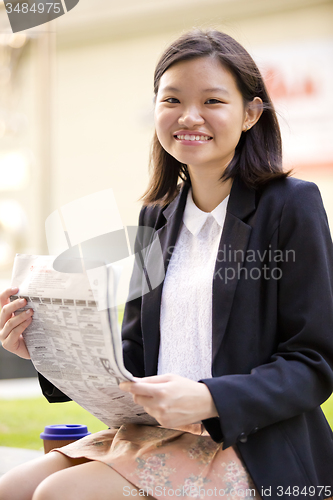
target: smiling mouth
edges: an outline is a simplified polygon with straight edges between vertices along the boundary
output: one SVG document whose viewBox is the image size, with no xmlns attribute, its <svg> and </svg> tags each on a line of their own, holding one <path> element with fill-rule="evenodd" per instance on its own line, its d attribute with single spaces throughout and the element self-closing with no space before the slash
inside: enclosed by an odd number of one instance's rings
<svg viewBox="0 0 333 500">
<path fill-rule="evenodd" d="M 195 141 L 207 141 L 212 140 L 212 137 L 204 135 L 189 135 L 185 134 L 187 135 L 177 135 L 173 136 L 178 140 Z"/>
</svg>

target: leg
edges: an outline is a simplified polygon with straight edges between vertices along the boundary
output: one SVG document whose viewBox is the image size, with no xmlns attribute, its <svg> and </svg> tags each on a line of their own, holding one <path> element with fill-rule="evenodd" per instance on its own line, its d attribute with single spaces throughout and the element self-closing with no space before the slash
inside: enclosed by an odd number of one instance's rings
<svg viewBox="0 0 333 500">
<path fill-rule="evenodd" d="M 88 463 L 57 472 L 48 477 L 37 487 L 32 500 L 72 500 L 76 499 L 85 500 L 124 500 L 125 497 L 139 496 L 139 490 L 119 474 L 106 464 L 96 461 L 92 461 Z M 151 496 L 145 495 L 146 500 L 155 500 Z M 131 494 L 132 491 L 136 493 Z"/>
<path fill-rule="evenodd" d="M 41 457 L 16 467 L 3 476 L 0 480 L 0 500 L 31 500 L 34 492 L 40 482 L 50 475 L 56 472 L 69 467 L 87 462 L 87 459 L 71 459 L 59 453 L 53 452 Z"/>
</svg>

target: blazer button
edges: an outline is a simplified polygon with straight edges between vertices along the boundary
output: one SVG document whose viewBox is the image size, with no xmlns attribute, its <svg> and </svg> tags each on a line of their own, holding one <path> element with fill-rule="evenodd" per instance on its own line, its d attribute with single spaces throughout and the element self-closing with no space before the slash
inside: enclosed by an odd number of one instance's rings
<svg viewBox="0 0 333 500">
<path fill-rule="evenodd" d="M 259 431 L 259 427 L 256 427 L 252 430 L 251 434 L 255 433 Z"/>
<path fill-rule="evenodd" d="M 245 433 L 243 431 L 238 437 L 238 441 L 243 442 L 241 443 L 246 443 L 248 438 L 247 437 Z"/>
</svg>

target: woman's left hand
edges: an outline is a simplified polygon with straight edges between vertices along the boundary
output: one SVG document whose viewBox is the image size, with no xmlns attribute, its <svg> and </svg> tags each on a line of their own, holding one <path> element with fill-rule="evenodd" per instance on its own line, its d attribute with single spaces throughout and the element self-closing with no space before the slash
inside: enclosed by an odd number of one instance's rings
<svg viewBox="0 0 333 500">
<path fill-rule="evenodd" d="M 210 392 L 206 385 L 174 374 L 165 374 L 156 376 L 141 378 L 135 378 L 133 382 L 123 382 L 118 386 L 123 390 L 132 394 L 134 402 L 142 406 L 146 412 L 155 418 L 163 427 L 172 428 L 190 424 L 206 419 L 219 416 Z"/>
</svg>

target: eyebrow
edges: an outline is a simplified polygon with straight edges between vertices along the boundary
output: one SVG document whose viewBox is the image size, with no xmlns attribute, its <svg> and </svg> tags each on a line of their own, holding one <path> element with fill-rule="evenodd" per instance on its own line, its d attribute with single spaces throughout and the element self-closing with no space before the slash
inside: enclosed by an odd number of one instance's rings
<svg viewBox="0 0 333 500">
<path fill-rule="evenodd" d="M 203 90 L 203 92 L 221 92 L 225 94 L 229 95 L 229 94 L 228 90 L 224 87 L 221 87 L 217 86 L 219 87 L 208 88 Z M 181 90 L 172 86 L 166 86 L 161 88 L 162 91 L 179 92 Z"/>
<path fill-rule="evenodd" d="M 209 88 L 204 90 L 204 92 L 221 92 L 229 95 L 229 94 L 228 90 L 224 87 L 212 87 L 214 88 Z"/>
</svg>

